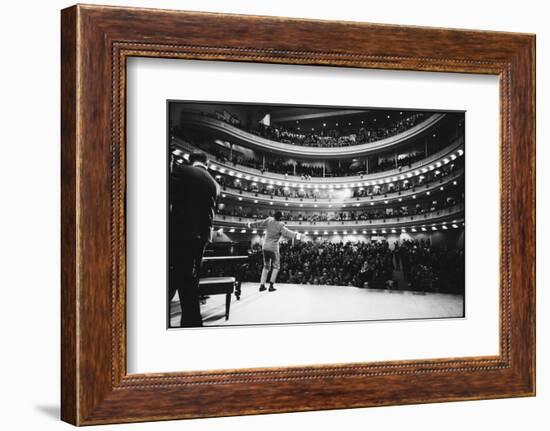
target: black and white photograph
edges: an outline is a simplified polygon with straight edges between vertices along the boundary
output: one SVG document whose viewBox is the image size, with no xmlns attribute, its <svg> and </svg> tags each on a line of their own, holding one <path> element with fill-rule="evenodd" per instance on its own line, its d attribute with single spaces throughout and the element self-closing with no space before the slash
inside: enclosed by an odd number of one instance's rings
<svg viewBox="0 0 550 431">
<path fill-rule="evenodd" d="M 400 107 L 355 107 L 236 103 L 168 100 L 167 105 L 167 253 L 167 328 L 184 328 L 461 318 L 465 317 L 465 111 L 429 111 Z"/>
</svg>

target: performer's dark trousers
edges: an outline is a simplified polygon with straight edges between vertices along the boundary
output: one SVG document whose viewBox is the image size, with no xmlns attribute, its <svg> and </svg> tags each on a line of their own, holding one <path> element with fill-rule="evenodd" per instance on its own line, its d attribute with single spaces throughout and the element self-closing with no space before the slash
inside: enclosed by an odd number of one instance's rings
<svg viewBox="0 0 550 431">
<path fill-rule="evenodd" d="M 180 327 L 195 327 L 202 326 L 202 317 L 200 311 L 199 286 L 199 274 L 206 242 L 201 239 L 189 239 L 183 240 L 171 239 L 170 244 L 169 301 L 171 302 L 177 290 L 182 312 Z"/>
</svg>

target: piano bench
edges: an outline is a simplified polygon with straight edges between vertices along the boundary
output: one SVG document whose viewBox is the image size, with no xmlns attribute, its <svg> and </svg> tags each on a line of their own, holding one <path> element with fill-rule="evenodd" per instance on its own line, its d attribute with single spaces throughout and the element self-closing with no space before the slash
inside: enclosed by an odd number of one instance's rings
<svg viewBox="0 0 550 431">
<path fill-rule="evenodd" d="M 199 282 L 199 291 L 200 295 L 207 295 L 226 294 L 225 319 L 228 320 L 230 311 L 231 300 L 231 296 L 234 291 L 236 283 L 235 277 L 209 277 L 205 278 L 201 278 Z"/>
</svg>

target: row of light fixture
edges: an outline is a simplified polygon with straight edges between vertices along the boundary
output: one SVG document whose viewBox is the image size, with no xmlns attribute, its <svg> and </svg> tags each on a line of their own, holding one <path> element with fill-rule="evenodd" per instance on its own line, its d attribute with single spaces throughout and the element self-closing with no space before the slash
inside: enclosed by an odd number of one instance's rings
<svg viewBox="0 0 550 431">
<path fill-rule="evenodd" d="M 331 203 L 332 204 L 326 204 L 326 207 L 330 209 L 334 206 L 345 208 L 347 207 L 347 204 L 336 205 Z M 359 203 L 355 203 L 353 204 L 349 204 L 350 207 L 359 207 L 362 205 Z M 387 199 L 382 202 L 386 205 L 390 203 L 389 199 Z M 431 191 L 426 191 L 425 193 L 426 197 L 431 195 Z M 254 204 L 259 204 L 259 199 L 253 199 Z M 444 186 L 440 186 L 439 188 L 440 192 L 445 190 Z M 404 198 L 400 197 L 397 200 L 397 202 L 402 202 Z M 238 200 L 243 202 L 243 197 L 239 195 Z M 411 196 L 412 200 L 417 198 L 417 194 Z M 272 205 L 274 204 L 274 200 L 270 200 L 268 204 Z M 222 193 L 222 198 L 226 198 L 228 196 L 224 193 Z M 456 186 L 458 183 L 455 179 L 452 184 Z M 318 204 L 314 204 L 313 207 L 318 209 L 319 205 Z M 372 206 L 375 205 L 375 202 L 368 203 Z M 285 202 L 284 205 L 289 207 L 289 203 Z M 304 204 L 299 204 L 299 207 L 302 208 Z M 356 199 L 355 197 L 351 199 Z M 396 202 L 391 202 L 392 203 Z"/>
<path fill-rule="evenodd" d="M 401 180 L 408 181 L 408 179 L 434 170 L 455 160 L 459 157 L 463 156 L 464 152 L 461 148 L 458 151 L 438 162 L 431 164 L 426 167 L 420 168 L 411 173 L 403 174 L 384 179 L 351 183 L 337 184 L 317 184 L 305 183 L 305 184 L 293 182 L 269 180 L 267 179 L 240 173 L 224 167 L 220 165 L 210 164 L 209 168 L 214 171 L 241 179 L 243 178 L 248 181 L 259 182 L 263 184 L 267 184 L 288 187 L 299 188 L 318 189 L 349 188 L 366 186 L 387 184 Z"/>
<path fill-rule="evenodd" d="M 457 229 L 465 226 L 464 222 L 460 223 L 454 222 L 449 225 L 446 224 L 425 226 L 407 228 L 395 229 L 368 229 L 346 231 L 348 230 L 341 231 L 317 230 L 311 231 L 307 230 L 298 232 L 301 234 L 319 236 L 332 234 L 336 235 L 340 234 L 345 235 L 351 234 L 356 235 L 360 233 L 365 234 L 371 233 L 372 234 L 389 234 L 406 233 L 410 232 L 412 233 L 433 231 L 453 229 Z M 248 233 L 249 230 L 242 228 L 232 228 L 227 229 L 229 233 Z M 255 234 L 259 232 L 255 229 L 251 229 L 249 233 Z M 221 233 L 225 232 L 224 228 L 219 228 L 217 231 Z"/>
</svg>

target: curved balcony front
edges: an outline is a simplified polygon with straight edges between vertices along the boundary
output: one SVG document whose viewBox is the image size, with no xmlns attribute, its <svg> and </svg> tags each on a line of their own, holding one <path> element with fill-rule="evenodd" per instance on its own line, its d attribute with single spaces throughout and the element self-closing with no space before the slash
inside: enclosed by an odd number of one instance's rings
<svg viewBox="0 0 550 431">
<path fill-rule="evenodd" d="M 433 227 L 444 230 L 463 227 L 464 218 L 464 202 L 451 207 L 427 213 L 415 215 L 366 220 L 344 221 L 290 221 L 284 222 L 289 229 L 296 230 L 303 233 L 305 231 L 317 231 L 323 233 L 327 231 L 331 233 L 335 231 L 342 233 L 343 231 L 366 230 L 370 233 L 382 233 L 378 230 L 397 228 L 395 229 L 411 228 L 432 230 Z M 247 223 L 257 221 L 257 219 L 244 217 L 240 217 L 225 215 L 216 215 L 214 219 L 214 226 L 224 228 L 245 229 L 248 234 L 252 229 L 247 229 Z M 378 232 L 372 232 L 373 229 Z"/>
<path fill-rule="evenodd" d="M 445 114 L 433 114 L 422 122 L 399 134 L 373 142 L 343 147 L 308 147 L 278 142 L 267 139 L 246 131 L 222 121 L 205 115 L 190 113 L 185 113 L 182 118 L 187 127 L 210 130 L 226 138 L 232 139 L 243 144 L 250 144 L 259 149 L 280 155 L 292 157 L 300 157 L 318 159 L 336 159 L 350 157 L 360 157 L 393 149 L 407 143 L 426 132 L 444 118 Z"/>
<path fill-rule="evenodd" d="M 267 182 L 280 183 L 285 185 L 294 184 L 314 185 L 319 184 L 331 185 L 342 184 L 372 182 L 379 182 L 388 180 L 395 181 L 402 176 L 407 178 L 427 172 L 430 166 L 439 167 L 443 164 L 445 160 L 453 159 L 464 154 L 464 137 L 460 137 L 453 141 L 450 145 L 426 158 L 413 163 L 408 167 L 403 167 L 370 174 L 341 177 L 314 177 L 310 180 L 304 180 L 297 176 L 280 174 L 267 171 L 262 173 L 260 170 L 237 164 L 233 164 L 229 162 L 224 163 L 217 161 L 215 156 L 204 151 L 207 155 L 210 161 L 211 170 L 233 172 L 235 176 L 242 178 L 253 179 L 257 182 L 260 178 L 266 180 Z M 197 148 L 182 141 L 178 138 L 173 138 L 174 147 L 184 152 L 194 152 Z"/>
<path fill-rule="evenodd" d="M 385 195 L 375 195 L 363 197 L 350 197 L 342 199 L 334 198 L 293 198 L 281 196 L 273 196 L 261 193 L 255 193 L 227 187 L 222 188 L 222 197 L 242 201 L 253 202 L 254 204 L 271 205 L 276 205 L 279 207 L 322 209 L 327 209 L 331 206 L 336 208 L 341 207 L 346 207 L 361 206 L 369 204 L 395 204 L 397 199 L 419 199 L 427 195 L 441 191 L 441 187 L 446 190 L 454 184 L 464 173 L 464 169 L 460 169 L 455 172 L 440 179 L 406 190 L 390 192 Z"/>
</svg>

